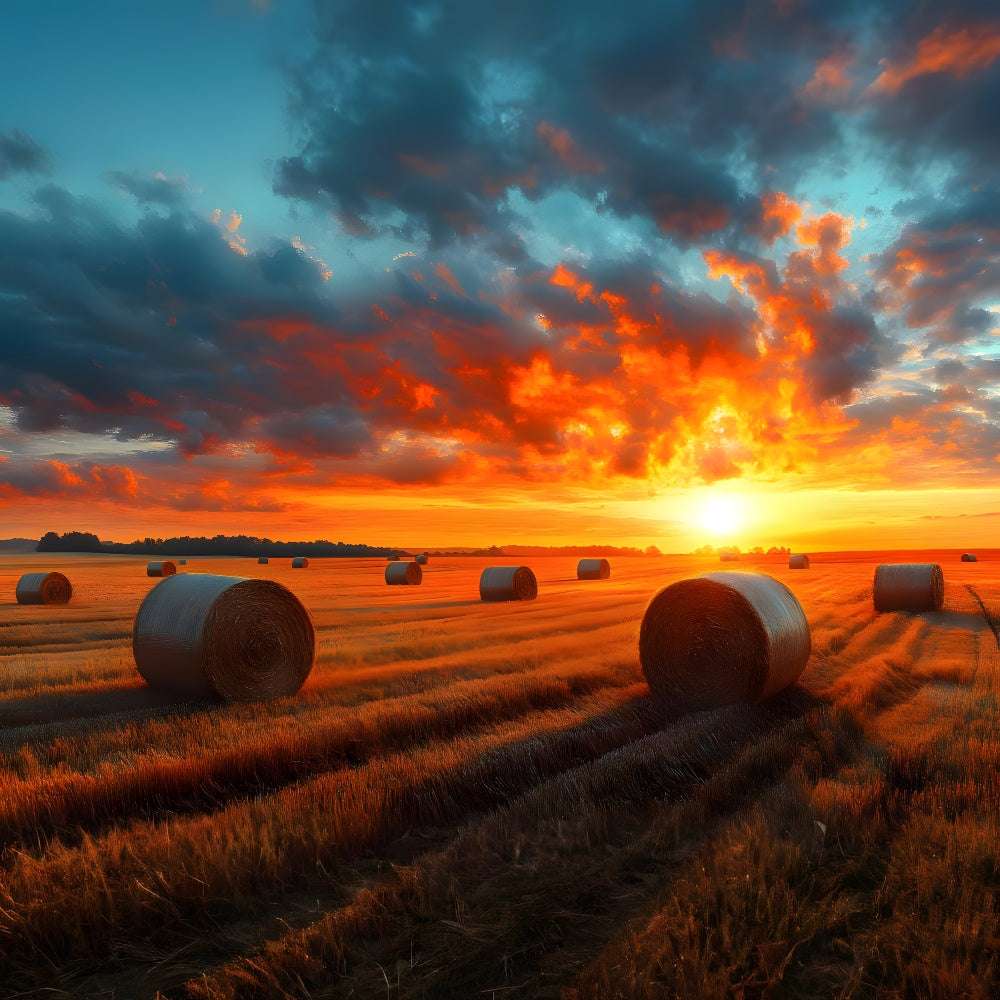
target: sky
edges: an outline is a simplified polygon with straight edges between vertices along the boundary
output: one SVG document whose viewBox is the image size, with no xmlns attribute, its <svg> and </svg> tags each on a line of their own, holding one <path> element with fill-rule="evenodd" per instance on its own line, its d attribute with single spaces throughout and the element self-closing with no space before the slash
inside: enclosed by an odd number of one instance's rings
<svg viewBox="0 0 1000 1000">
<path fill-rule="evenodd" d="M 628 544 L 682 553 L 704 544 L 829 549 L 1000 545 L 1000 15 L 993 0 L 929 4 L 902 0 L 677 2 L 398 0 L 181 0 L 173 4 L 5 0 L 0 58 L 0 538 L 79 530 L 111 540 L 223 533 L 425 547 L 503 544 Z"/>
</svg>

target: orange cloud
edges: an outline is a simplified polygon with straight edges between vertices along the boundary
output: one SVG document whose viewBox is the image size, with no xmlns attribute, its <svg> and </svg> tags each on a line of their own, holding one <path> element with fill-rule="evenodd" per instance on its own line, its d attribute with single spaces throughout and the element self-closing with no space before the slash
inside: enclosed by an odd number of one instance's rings
<svg viewBox="0 0 1000 1000">
<path fill-rule="evenodd" d="M 802 89 L 802 95 L 812 101 L 829 103 L 839 100 L 851 87 L 853 82 L 847 73 L 855 59 L 854 53 L 846 49 L 832 52 L 818 61 L 813 76 Z"/>
<path fill-rule="evenodd" d="M 604 165 L 598 160 L 582 153 L 568 131 L 543 120 L 536 127 L 536 135 L 559 159 L 572 173 L 598 173 L 605 169 Z"/>
<path fill-rule="evenodd" d="M 1000 56 L 1000 24 L 984 24 L 974 28 L 965 27 L 949 31 L 943 24 L 919 41 L 914 55 L 895 64 L 886 59 L 879 61 L 885 67 L 870 89 L 895 95 L 911 80 L 929 73 L 947 73 L 959 79 L 985 68 Z"/>
<path fill-rule="evenodd" d="M 801 218 L 803 213 L 801 207 L 785 193 L 780 191 L 770 191 L 761 195 L 763 226 L 762 234 L 768 243 L 773 243 L 777 238 L 785 236 Z"/>
</svg>

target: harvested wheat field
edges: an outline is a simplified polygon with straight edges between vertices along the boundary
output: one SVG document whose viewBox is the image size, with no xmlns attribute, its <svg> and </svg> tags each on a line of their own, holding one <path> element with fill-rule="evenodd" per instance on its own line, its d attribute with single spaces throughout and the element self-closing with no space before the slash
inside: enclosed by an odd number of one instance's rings
<svg viewBox="0 0 1000 1000">
<path fill-rule="evenodd" d="M 1000 551 L 978 550 L 979 562 L 960 562 L 958 552 L 812 554 L 808 574 L 788 569 L 787 556 L 743 557 L 739 569 L 767 572 L 794 591 L 810 624 L 811 654 L 799 682 L 766 702 L 678 713 L 651 700 L 638 660 L 638 626 L 652 594 L 674 581 L 718 569 L 718 557 L 618 557 L 601 587 L 579 581 L 573 557 L 531 557 L 539 594 L 533 601 L 483 602 L 477 587 L 487 559 L 434 557 L 419 588 L 385 587 L 385 559 L 310 560 L 308 573 L 293 571 L 289 560 L 199 559 L 199 572 L 277 580 L 292 591 L 313 616 L 317 660 L 298 695 L 258 702 L 184 701 L 146 686 L 132 661 L 132 620 L 151 586 L 141 557 L 11 556 L 0 558 L 0 833 L 0 993 L 115 998 L 358 997 L 416 998 L 861 997 L 991 997 L 1000 993 L 1000 654 Z M 944 609 L 925 613 L 876 613 L 872 599 L 876 564 L 940 562 L 945 572 Z M 20 606 L 14 598 L 18 578 L 41 569 L 63 571 L 74 583 L 67 605 Z"/>
</svg>

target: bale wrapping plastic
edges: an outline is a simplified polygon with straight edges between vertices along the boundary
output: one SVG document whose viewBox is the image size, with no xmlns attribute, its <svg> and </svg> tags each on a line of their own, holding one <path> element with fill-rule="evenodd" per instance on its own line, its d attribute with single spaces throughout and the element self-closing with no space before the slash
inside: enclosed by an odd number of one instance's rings
<svg viewBox="0 0 1000 1000">
<path fill-rule="evenodd" d="M 496 566 L 485 568 L 481 575 L 479 586 L 481 601 L 515 601 L 534 600 L 537 596 L 537 580 L 531 569 L 525 566 Z"/>
<path fill-rule="evenodd" d="M 257 561 L 259 565 L 264 565 L 269 563 L 269 557 L 265 556 L 259 556 Z"/>
<path fill-rule="evenodd" d="M 789 556 L 788 565 L 788 569 L 808 569 L 810 565 L 810 561 L 808 555 L 802 554 L 793 554 Z"/>
<path fill-rule="evenodd" d="M 583 580 L 609 579 L 610 575 L 610 566 L 608 560 L 601 558 L 585 558 L 578 561 L 577 578 Z"/>
<path fill-rule="evenodd" d="M 191 698 L 219 696 L 228 700 L 250 700 L 291 695 L 299 690 L 311 670 L 315 651 L 315 634 L 308 612 L 290 590 L 275 581 L 200 574 L 186 574 L 167 578 L 150 591 L 139 608 L 133 629 L 133 654 L 138 671 L 150 686 Z"/>
<path fill-rule="evenodd" d="M 944 581 L 942 569 L 939 564 L 881 564 L 876 567 L 874 578 L 873 597 L 876 612 L 941 610 L 944 602 Z"/>
<path fill-rule="evenodd" d="M 178 565 L 184 566 L 187 562 L 187 560 L 182 558 L 178 560 Z"/>
<path fill-rule="evenodd" d="M 23 574 L 16 585 L 15 594 L 18 604 L 61 604 L 70 602 L 72 594 L 72 587 L 67 577 L 58 572 Z"/>
<path fill-rule="evenodd" d="M 974 562 L 978 561 L 976 555 L 972 553 L 964 553 L 961 557 L 961 562 Z"/>
<path fill-rule="evenodd" d="M 392 562 L 385 568 L 385 582 L 389 585 L 419 585 L 422 581 L 422 570 L 420 565 L 413 561 Z"/>
<path fill-rule="evenodd" d="M 176 567 L 174 563 L 170 561 L 157 561 L 151 562 L 147 565 L 147 577 L 166 577 L 176 574 Z"/>
<path fill-rule="evenodd" d="M 721 571 L 675 582 L 658 592 L 648 604 L 640 626 L 639 653 L 642 670 L 654 698 L 671 707 L 704 708 L 736 703 L 760 701 L 795 683 L 804 671 L 811 651 L 810 627 L 795 595 L 778 580 L 764 574 Z"/>
<path fill-rule="evenodd" d="M 294 557 L 291 564 L 292 568 L 308 568 L 308 557 Z"/>
<path fill-rule="evenodd" d="M 428 555 L 425 553 L 419 554 L 415 557 L 415 561 L 422 566 L 428 564 Z"/>
</svg>

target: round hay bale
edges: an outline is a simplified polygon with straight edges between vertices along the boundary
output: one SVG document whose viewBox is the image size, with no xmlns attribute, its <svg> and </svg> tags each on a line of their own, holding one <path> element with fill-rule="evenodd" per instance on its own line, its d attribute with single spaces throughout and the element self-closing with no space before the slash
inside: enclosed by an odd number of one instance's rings
<svg viewBox="0 0 1000 1000">
<path fill-rule="evenodd" d="M 808 569 L 810 566 L 810 561 L 808 555 L 802 554 L 793 554 L 789 556 L 788 565 L 788 569 Z"/>
<path fill-rule="evenodd" d="M 400 560 L 400 556 L 398 555 L 389 555 L 386 557 L 387 561 L 398 561 Z"/>
<path fill-rule="evenodd" d="M 482 572 L 479 586 L 481 601 L 515 601 L 534 600 L 537 596 L 537 580 L 531 569 L 525 566 L 496 566 L 485 568 Z"/>
<path fill-rule="evenodd" d="M 424 554 L 418 554 L 415 558 L 415 562 L 422 566 L 428 564 L 428 556 L 425 552 Z"/>
<path fill-rule="evenodd" d="M 876 567 L 874 578 L 873 598 L 876 612 L 905 611 L 927 611 L 940 610 L 944 602 L 944 581 L 942 569 L 939 564 L 881 564 Z"/>
<path fill-rule="evenodd" d="M 176 574 L 176 567 L 174 563 L 170 561 L 157 561 L 148 563 L 146 571 L 148 577 L 166 577 Z"/>
<path fill-rule="evenodd" d="M 577 568 L 577 578 L 583 580 L 609 579 L 610 575 L 610 564 L 606 559 L 600 558 L 585 558 L 579 560 Z"/>
<path fill-rule="evenodd" d="M 964 553 L 961 557 L 961 562 L 977 562 L 977 556 L 972 553 Z"/>
<path fill-rule="evenodd" d="M 58 572 L 23 574 L 16 585 L 15 593 L 18 604 L 64 604 L 70 601 L 72 594 L 72 586 L 67 577 Z"/>
<path fill-rule="evenodd" d="M 292 568 L 308 568 L 308 557 L 296 557 L 292 559 L 291 564 Z"/>
<path fill-rule="evenodd" d="M 187 560 L 184 558 L 178 560 L 178 565 L 179 565 L 183 566 L 187 564 Z"/>
<path fill-rule="evenodd" d="M 402 561 L 389 564 L 385 571 L 385 581 L 387 585 L 419 585 L 422 581 L 422 568 L 414 561 Z"/>
<path fill-rule="evenodd" d="M 269 558 L 266 556 L 259 556 L 257 562 L 260 565 L 264 565 L 269 563 Z"/>
<path fill-rule="evenodd" d="M 654 698 L 667 705 L 690 709 L 762 700 L 795 683 L 805 669 L 811 650 L 810 630 L 804 612 L 794 594 L 781 582 L 765 574 L 721 571 L 678 581 L 659 591 L 648 604 L 640 626 L 639 653 L 642 670 Z"/>
<path fill-rule="evenodd" d="M 740 556 L 736 553 L 727 551 L 720 553 L 719 557 L 720 561 L 738 561 Z"/>
<path fill-rule="evenodd" d="M 291 695 L 299 690 L 311 670 L 315 651 L 315 633 L 307 610 L 289 589 L 274 581 L 202 574 L 186 574 L 166 579 L 151 589 L 138 610 L 133 631 L 133 654 L 138 671 L 150 686 L 187 697 L 221 697 L 228 700 L 250 700 Z"/>
</svg>

